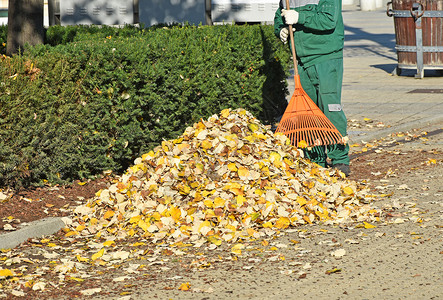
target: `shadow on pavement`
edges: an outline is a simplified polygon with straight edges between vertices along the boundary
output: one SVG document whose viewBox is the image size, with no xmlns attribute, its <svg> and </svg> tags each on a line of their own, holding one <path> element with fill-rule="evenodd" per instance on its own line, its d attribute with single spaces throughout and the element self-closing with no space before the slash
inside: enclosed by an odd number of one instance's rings
<svg viewBox="0 0 443 300">
<path fill-rule="evenodd" d="M 377 43 L 381 46 L 391 49 L 395 49 L 395 34 L 387 33 L 370 33 L 365 31 L 361 28 L 345 25 L 345 30 L 350 32 L 353 34 L 346 34 L 345 39 L 346 41 L 367 40 L 372 41 Z"/>
</svg>

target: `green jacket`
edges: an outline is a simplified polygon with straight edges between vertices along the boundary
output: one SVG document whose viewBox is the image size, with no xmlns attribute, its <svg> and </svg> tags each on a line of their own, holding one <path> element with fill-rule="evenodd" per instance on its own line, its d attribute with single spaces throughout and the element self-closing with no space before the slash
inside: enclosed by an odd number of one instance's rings
<svg viewBox="0 0 443 300">
<path fill-rule="evenodd" d="M 344 31 L 344 27 L 341 10 L 342 4 L 342 0 L 290 0 L 290 8 L 299 12 L 299 18 L 298 23 L 293 26 L 297 29 L 294 33 L 294 41 L 296 53 L 300 64 L 306 67 L 321 62 L 331 59 L 343 57 Z M 287 27 L 281 14 L 281 10 L 286 8 L 286 0 L 280 0 L 280 4 L 275 14 L 274 21 L 274 33 L 279 38 L 280 31 L 283 27 Z"/>
</svg>

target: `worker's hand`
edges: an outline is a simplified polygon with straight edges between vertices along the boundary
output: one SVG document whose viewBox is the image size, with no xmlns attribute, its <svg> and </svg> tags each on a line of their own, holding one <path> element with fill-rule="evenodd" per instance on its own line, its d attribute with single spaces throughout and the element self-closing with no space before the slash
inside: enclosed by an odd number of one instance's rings
<svg viewBox="0 0 443 300">
<path fill-rule="evenodd" d="M 281 41 L 285 44 L 287 43 L 288 35 L 289 37 L 289 31 L 287 27 L 285 27 L 280 30 L 280 37 Z M 293 30 L 295 33 L 295 29 L 293 26 Z"/>
<path fill-rule="evenodd" d="M 297 11 L 293 10 L 288 10 L 282 9 L 281 16 L 283 16 L 285 19 L 285 23 L 289 25 L 295 24 L 298 22 L 299 14 Z"/>
</svg>

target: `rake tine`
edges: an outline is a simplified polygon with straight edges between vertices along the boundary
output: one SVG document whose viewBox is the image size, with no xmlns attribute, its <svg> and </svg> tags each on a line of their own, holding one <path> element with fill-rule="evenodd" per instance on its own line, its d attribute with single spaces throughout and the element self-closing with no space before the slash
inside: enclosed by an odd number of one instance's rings
<svg viewBox="0 0 443 300">
<path fill-rule="evenodd" d="M 340 142 L 343 142 L 343 138 L 340 133 L 302 88 L 298 71 L 297 61 L 294 43 L 294 38 L 292 30 L 292 25 L 289 25 L 289 31 L 292 55 L 294 66 L 294 75 L 295 89 L 287 108 L 282 117 L 281 121 L 276 130 L 276 132 L 281 132 L 289 137 L 293 145 L 297 146 L 299 141 L 304 140 L 309 144 L 313 144 L 317 140 L 319 140 L 321 145 L 327 145 L 335 140 L 335 136 L 339 137 Z M 296 126 L 294 130 L 289 126 L 284 125 L 287 120 L 291 120 L 294 119 L 293 125 Z M 289 4 L 289 0 L 286 0 L 287 9 L 290 9 Z M 299 116 L 302 120 L 297 120 Z M 311 139 L 313 135 L 315 140 Z M 294 136 L 296 140 L 292 140 Z"/>
</svg>

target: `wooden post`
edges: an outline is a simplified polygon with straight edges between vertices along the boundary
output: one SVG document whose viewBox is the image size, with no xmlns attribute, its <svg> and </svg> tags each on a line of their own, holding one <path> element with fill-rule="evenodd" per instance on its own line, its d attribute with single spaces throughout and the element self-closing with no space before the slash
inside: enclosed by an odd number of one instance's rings
<svg viewBox="0 0 443 300">
<path fill-rule="evenodd" d="M 43 14 L 44 0 L 9 0 L 8 5 L 8 23 L 7 44 L 6 55 L 11 55 L 23 50 L 26 44 L 34 45 L 44 43 L 44 37 Z"/>
</svg>

